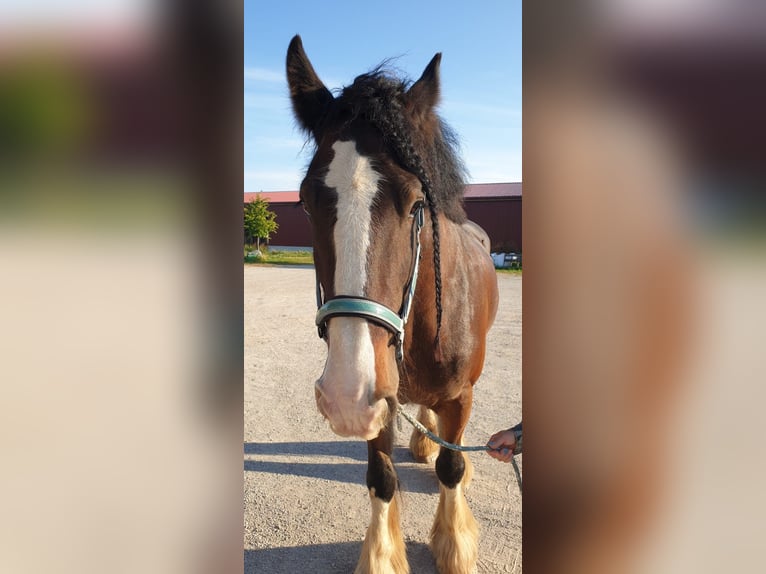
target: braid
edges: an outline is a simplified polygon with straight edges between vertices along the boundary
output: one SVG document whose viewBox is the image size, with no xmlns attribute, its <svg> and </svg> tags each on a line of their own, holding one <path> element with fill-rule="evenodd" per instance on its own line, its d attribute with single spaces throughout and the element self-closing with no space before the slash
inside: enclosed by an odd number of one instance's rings
<svg viewBox="0 0 766 574">
<path fill-rule="evenodd" d="M 442 314 L 441 293 L 442 289 L 439 241 L 439 227 L 437 214 L 435 204 L 429 200 L 428 204 L 432 222 L 433 244 L 434 244 L 433 257 L 435 273 L 436 309 L 437 326 L 434 344 L 438 350 L 440 339 L 440 334 Z"/>
<path fill-rule="evenodd" d="M 396 153 L 407 168 L 413 171 L 420 181 L 426 198 L 432 223 L 433 255 L 435 282 L 436 316 L 436 333 L 434 343 L 438 353 L 442 316 L 442 284 L 440 254 L 440 239 L 437 206 L 432 189 L 431 180 L 423 166 L 422 160 L 415 150 L 411 139 L 403 128 L 400 122 L 396 122 L 389 113 L 376 117 L 375 122 L 384 134 L 388 133 L 392 136 L 390 142 Z"/>
</svg>

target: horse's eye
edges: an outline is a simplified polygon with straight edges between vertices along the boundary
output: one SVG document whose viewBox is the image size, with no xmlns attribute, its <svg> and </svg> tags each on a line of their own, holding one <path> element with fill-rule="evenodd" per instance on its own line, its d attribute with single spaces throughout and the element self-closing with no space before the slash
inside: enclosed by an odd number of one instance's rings
<svg viewBox="0 0 766 574">
<path fill-rule="evenodd" d="M 417 212 L 420 209 L 424 208 L 424 201 L 420 200 L 419 200 L 414 203 L 414 204 L 411 210 L 410 215 L 410 216 L 414 216 Z"/>
</svg>

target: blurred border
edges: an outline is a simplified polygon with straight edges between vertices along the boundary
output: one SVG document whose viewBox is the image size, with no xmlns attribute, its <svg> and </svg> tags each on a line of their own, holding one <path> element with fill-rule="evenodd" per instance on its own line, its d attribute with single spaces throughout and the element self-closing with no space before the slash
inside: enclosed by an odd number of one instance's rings
<svg viewBox="0 0 766 574">
<path fill-rule="evenodd" d="M 35 1 L 0 8 L 0 269 L 3 362 L 0 368 L 0 426 L 6 471 L 0 479 L 0 571 L 86 571 L 242 572 L 242 475 L 241 468 L 243 356 L 241 230 L 243 41 L 241 3 L 226 1 L 90 1 L 66 3 Z"/>
<path fill-rule="evenodd" d="M 747 571 L 760 562 L 756 533 L 748 528 L 765 510 L 759 494 L 763 468 L 755 446 L 760 418 L 752 402 L 760 403 L 765 366 L 755 341 L 763 339 L 764 248 L 766 244 L 764 188 L 766 28 L 763 5 L 743 2 L 654 3 L 612 2 L 527 3 L 524 13 L 524 180 L 525 184 L 524 385 L 525 450 L 524 565 L 527 572 L 713 572 L 725 568 Z M 732 468 L 742 469 L 732 489 Z"/>
</svg>

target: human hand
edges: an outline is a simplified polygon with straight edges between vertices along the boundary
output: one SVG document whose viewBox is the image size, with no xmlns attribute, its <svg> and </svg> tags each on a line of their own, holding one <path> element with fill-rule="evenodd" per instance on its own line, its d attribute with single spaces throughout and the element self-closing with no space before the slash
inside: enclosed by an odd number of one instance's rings
<svg viewBox="0 0 766 574">
<path fill-rule="evenodd" d="M 495 433 L 491 436 L 488 442 L 490 448 L 487 452 L 491 457 L 506 463 L 510 462 L 513 456 L 516 443 L 516 438 L 513 430 L 509 429 Z"/>
</svg>

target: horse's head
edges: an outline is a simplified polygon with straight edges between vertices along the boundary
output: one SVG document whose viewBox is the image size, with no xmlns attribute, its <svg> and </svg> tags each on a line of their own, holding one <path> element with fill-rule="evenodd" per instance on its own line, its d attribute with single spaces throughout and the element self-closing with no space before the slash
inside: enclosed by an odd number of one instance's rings
<svg viewBox="0 0 766 574">
<path fill-rule="evenodd" d="M 304 51 L 299 36 L 294 37 L 287 52 L 287 75 L 293 108 L 299 125 L 314 138 L 315 153 L 300 188 L 300 198 L 312 224 L 316 273 L 326 301 L 344 297 L 369 299 L 400 314 L 414 264 L 416 224 L 427 201 L 419 178 L 407 166 L 400 148 L 403 141 L 415 146 L 431 132 L 441 134 L 439 120 L 433 110 L 438 98 L 440 54 L 435 56 L 419 80 L 410 86 L 379 71 L 357 77 L 354 83 L 336 97 L 320 81 Z M 342 312 L 330 316 L 324 326 L 329 355 L 323 373 L 315 385 L 318 408 L 338 435 L 368 438 L 376 437 L 388 418 L 387 398 L 396 397 L 399 380 L 395 330 L 381 322 Z"/>
</svg>

